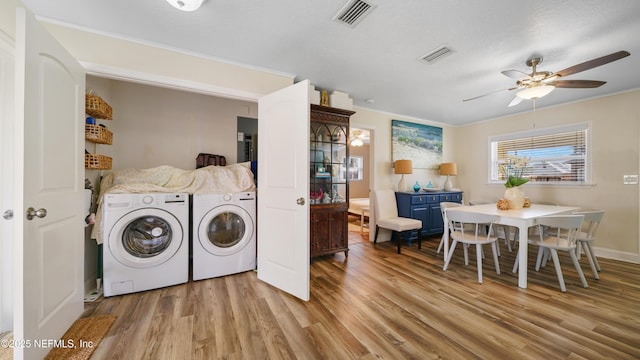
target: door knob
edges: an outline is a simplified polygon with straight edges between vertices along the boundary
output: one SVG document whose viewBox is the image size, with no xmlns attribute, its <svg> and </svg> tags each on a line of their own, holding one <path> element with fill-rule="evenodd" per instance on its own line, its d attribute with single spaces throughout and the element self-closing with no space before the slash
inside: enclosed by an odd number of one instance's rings
<svg viewBox="0 0 640 360">
<path fill-rule="evenodd" d="M 43 208 L 36 210 L 32 207 L 27 208 L 26 216 L 27 220 L 32 220 L 34 217 L 43 218 L 47 215 L 47 211 Z"/>
<path fill-rule="evenodd" d="M 296 202 L 297 202 L 298 205 L 304 205 L 305 203 L 305 199 L 301 197 L 302 198 L 298 198 Z"/>
</svg>

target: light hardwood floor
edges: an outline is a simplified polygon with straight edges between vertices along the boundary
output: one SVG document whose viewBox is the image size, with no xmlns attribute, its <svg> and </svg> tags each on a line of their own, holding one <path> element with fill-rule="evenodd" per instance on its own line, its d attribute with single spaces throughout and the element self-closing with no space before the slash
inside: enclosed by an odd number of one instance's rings
<svg viewBox="0 0 640 360">
<path fill-rule="evenodd" d="M 503 247 L 500 262 L 502 274 L 496 275 L 491 255 L 484 260 L 484 284 L 478 284 L 473 249 L 469 266 L 464 266 L 461 251 L 455 254 L 449 270 L 442 272 L 443 259 L 435 253 L 439 238 L 423 242 L 422 251 L 415 246 L 403 248 L 400 255 L 392 243 L 363 243 L 351 245 L 348 259 L 341 253 L 316 259 L 311 262 L 311 299 L 306 303 L 258 281 L 254 271 L 145 292 L 107 298 L 87 306 L 84 316 L 115 313 L 118 318 L 91 359 L 446 359 L 640 359 L 640 265 L 599 258 L 603 270 L 599 281 L 593 279 L 586 258 L 581 259 L 590 288 L 583 288 L 567 256 L 561 257 L 568 292 L 561 293 L 553 267 L 549 265 L 539 273 L 530 268 L 528 289 L 517 288 L 517 275 L 510 272 L 515 256 Z M 530 265 L 537 251 L 531 250 Z"/>
</svg>

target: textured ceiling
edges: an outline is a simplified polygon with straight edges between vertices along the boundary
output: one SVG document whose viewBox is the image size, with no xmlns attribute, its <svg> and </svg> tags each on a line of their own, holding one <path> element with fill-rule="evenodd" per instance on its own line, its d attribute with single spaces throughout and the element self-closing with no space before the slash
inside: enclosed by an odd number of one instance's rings
<svg viewBox="0 0 640 360">
<path fill-rule="evenodd" d="M 640 88 L 639 62 L 640 48 L 640 0 L 601 1 L 585 0 L 556 1 L 540 0 L 530 2 L 507 0 L 468 1 L 460 0 L 439 1 L 433 0 L 409 1 L 367 0 L 376 7 L 356 26 L 352 28 L 331 20 L 348 0 L 270 0 L 207 0 L 198 11 L 188 13 L 176 10 L 164 0 L 22 0 L 43 20 L 55 20 L 112 35 L 158 45 L 276 72 L 294 75 L 297 80 L 308 79 L 319 88 L 348 92 L 358 106 L 410 117 L 458 125 L 532 110 L 532 101 L 524 101 L 515 107 L 507 107 L 516 91 L 504 91 L 466 102 L 461 100 L 515 86 L 515 81 L 501 74 L 502 70 L 513 69 L 529 72 L 524 62 L 534 54 L 545 58 L 538 70 L 557 71 L 582 62 L 621 50 L 630 51 L 630 57 L 567 77 L 571 79 L 603 80 L 608 83 L 598 89 L 557 89 L 535 103 L 540 108 Z M 443 45 L 453 49 L 454 53 L 432 64 L 418 60 L 426 53 Z"/>
</svg>

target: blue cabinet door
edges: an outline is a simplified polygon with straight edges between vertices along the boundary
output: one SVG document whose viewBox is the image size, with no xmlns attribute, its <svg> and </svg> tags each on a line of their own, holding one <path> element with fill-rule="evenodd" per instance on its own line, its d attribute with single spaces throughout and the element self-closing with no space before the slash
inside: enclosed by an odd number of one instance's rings
<svg viewBox="0 0 640 360">
<path fill-rule="evenodd" d="M 408 217 L 421 220 L 423 224 L 422 231 L 423 236 L 428 235 L 441 234 L 444 230 L 444 224 L 442 219 L 440 202 L 453 202 L 462 203 L 462 192 L 396 192 L 396 197 L 399 217 Z M 417 231 L 412 231 L 408 240 L 411 241 L 417 240 Z"/>
</svg>

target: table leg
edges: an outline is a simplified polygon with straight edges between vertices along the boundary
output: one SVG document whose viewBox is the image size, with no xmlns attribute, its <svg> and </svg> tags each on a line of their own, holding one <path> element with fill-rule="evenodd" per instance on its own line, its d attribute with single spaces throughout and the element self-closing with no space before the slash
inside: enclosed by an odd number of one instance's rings
<svg viewBox="0 0 640 360">
<path fill-rule="evenodd" d="M 519 225 L 519 242 L 518 255 L 519 259 L 518 286 L 521 288 L 527 288 L 528 252 L 528 228 L 525 223 L 525 225 Z"/>
</svg>

